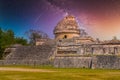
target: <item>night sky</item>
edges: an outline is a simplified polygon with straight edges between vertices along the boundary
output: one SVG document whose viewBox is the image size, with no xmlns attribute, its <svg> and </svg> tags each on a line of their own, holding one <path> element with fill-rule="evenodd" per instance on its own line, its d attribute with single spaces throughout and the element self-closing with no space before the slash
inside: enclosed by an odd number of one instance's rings
<svg viewBox="0 0 120 80">
<path fill-rule="evenodd" d="M 85 29 L 88 33 L 90 35 L 95 38 L 99 38 L 103 40 L 108 39 L 112 39 L 113 36 L 117 36 L 120 40 L 120 0 L 0 0 L 0 28 L 1 26 L 4 30 L 11 29 L 15 32 L 16 36 L 26 37 L 24 33 L 30 29 L 33 29 L 40 30 L 47 33 L 51 38 L 54 38 L 53 31 L 54 28 L 59 21 L 60 20 L 67 14 L 71 14 L 75 16 L 80 25 L 80 29 L 81 28 Z"/>
</svg>

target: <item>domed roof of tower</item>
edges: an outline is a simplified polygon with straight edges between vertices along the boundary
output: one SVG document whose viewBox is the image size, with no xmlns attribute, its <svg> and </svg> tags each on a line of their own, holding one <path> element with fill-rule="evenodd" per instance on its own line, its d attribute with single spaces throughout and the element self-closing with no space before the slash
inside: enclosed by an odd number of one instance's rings
<svg viewBox="0 0 120 80">
<path fill-rule="evenodd" d="M 57 25 L 54 30 L 55 35 L 57 33 L 67 32 L 71 32 L 80 33 L 79 25 L 78 24 L 74 16 L 70 15 L 68 15 L 62 19 Z"/>
</svg>

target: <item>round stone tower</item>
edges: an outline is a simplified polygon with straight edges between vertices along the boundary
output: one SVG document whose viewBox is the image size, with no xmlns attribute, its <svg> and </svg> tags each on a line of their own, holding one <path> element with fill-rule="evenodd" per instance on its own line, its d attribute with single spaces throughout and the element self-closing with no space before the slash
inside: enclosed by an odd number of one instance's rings
<svg viewBox="0 0 120 80">
<path fill-rule="evenodd" d="M 74 16 L 70 15 L 67 16 L 60 21 L 57 25 L 54 30 L 55 39 L 57 40 L 62 39 L 67 39 L 75 37 L 79 37 L 80 35 L 80 30 L 77 22 Z"/>
</svg>

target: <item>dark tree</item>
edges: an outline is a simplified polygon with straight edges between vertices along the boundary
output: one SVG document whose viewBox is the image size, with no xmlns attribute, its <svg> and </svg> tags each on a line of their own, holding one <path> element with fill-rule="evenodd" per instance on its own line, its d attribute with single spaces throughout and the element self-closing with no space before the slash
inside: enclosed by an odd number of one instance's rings
<svg viewBox="0 0 120 80">
<path fill-rule="evenodd" d="M 15 40 L 15 44 L 18 44 L 27 45 L 27 40 L 22 37 L 16 37 Z"/>
<path fill-rule="evenodd" d="M 20 37 L 17 37 L 17 39 L 14 35 L 14 32 L 11 30 L 7 30 L 5 31 L 0 28 L 0 57 L 1 59 L 4 53 L 4 50 L 8 47 L 14 44 L 18 44 L 27 45 L 27 40 Z"/>
<path fill-rule="evenodd" d="M 118 40 L 116 36 L 115 37 L 114 35 L 112 40 Z"/>
<path fill-rule="evenodd" d="M 3 51 L 2 46 L 2 34 L 3 32 L 1 28 L 0 29 L 0 59 L 2 56 Z"/>
<path fill-rule="evenodd" d="M 39 30 L 34 30 L 32 29 L 26 32 L 26 33 L 30 41 L 30 44 L 35 45 L 36 38 L 37 39 L 48 39 L 49 38 L 47 34 Z"/>
</svg>

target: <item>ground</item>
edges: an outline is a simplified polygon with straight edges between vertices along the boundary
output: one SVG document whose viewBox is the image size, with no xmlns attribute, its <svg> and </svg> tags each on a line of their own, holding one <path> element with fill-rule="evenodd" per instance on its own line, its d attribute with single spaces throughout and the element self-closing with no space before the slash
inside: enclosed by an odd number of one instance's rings
<svg viewBox="0 0 120 80">
<path fill-rule="evenodd" d="M 82 69 L 66 68 L 68 69 L 64 68 L 54 68 L 49 66 L 45 67 L 47 66 L 41 67 L 40 65 L 40 67 L 24 66 L 1 66 L 0 69 L 0 80 L 119 80 L 120 78 L 120 70 L 116 70 L 96 69 L 92 70 L 94 69 Z"/>
</svg>

